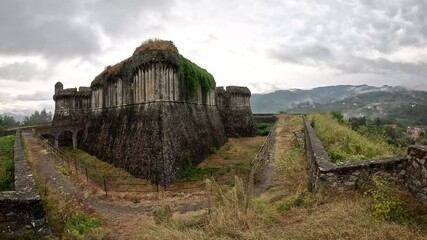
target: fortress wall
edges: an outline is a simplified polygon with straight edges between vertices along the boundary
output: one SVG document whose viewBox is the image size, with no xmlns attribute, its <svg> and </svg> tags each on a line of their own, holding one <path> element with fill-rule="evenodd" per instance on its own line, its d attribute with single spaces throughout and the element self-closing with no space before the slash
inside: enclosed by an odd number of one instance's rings
<svg viewBox="0 0 427 240">
<path fill-rule="evenodd" d="M 135 70 L 133 75 L 129 80 L 119 78 L 116 82 L 107 83 L 100 87 L 96 87 L 93 91 L 90 101 L 87 103 L 92 111 L 96 113 L 100 111 L 104 108 L 114 108 L 122 106 L 160 101 L 168 101 L 185 102 L 212 105 L 216 105 L 215 96 L 215 90 L 206 94 L 202 94 L 201 87 L 197 87 L 197 93 L 194 97 L 190 98 L 184 89 L 183 85 L 180 81 L 177 70 L 169 67 L 161 62 L 139 67 Z"/>
<path fill-rule="evenodd" d="M 427 147 L 416 145 L 408 147 L 406 156 L 383 159 L 364 160 L 360 161 L 337 164 L 333 164 L 330 160 L 324 148 L 306 117 L 304 115 L 305 137 L 305 149 L 309 166 L 309 173 L 311 185 L 311 191 L 316 193 L 321 187 L 341 189 L 339 190 L 358 188 L 360 181 L 373 176 L 378 176 L 393 181 L 403 183 L 415 197 L 416 197 L 425 205 L 427 205 Z"/>
<path fill-rule="evenodd" d="M 99 115 L 91 115 L 84 131 L 82 145 L 83 150 L 117 166 L 125 169 L 134 175 L 143 177 L 152 181 L 170 182 L 181 173 L 183 155 L 188 153 L 193 163 L 198 164 L 208 155 L 211 147 L 220 148 L 226 141 L 225 132 L 217 108 L 213 106 L 168 102 L 154 102 L 143 104 L 103 110 Z"/>
<path fill-rule="evenodd" d="M 59 126 L 80 124 L 84 123 L 88 112 L 91 107 L 91 92 L 86 90 L 90 89 L 86 87 L 80 87 L 78 92 L 77 88 L 63 89 L 65 90 L 57 89 L 55 90 L 56 92 L 54 96 L 55 104 L 55 111 L 52 123 L 53 126 Z"/>
<path fill-rule="evenodd" d="M 216 104 L 220 112 L 222 121 L 224 125 L 227 136 L 232 137 L 247 137 L 256 136 L 257 132 L 251 109 L 250 104 L 248 100 L 250 96 L 250 92 L 248 88 L 244 87 L 240 87 L 230 86 L 226 90 L 222 87 L 218 87 L 216 90 Z"/>
</svg>

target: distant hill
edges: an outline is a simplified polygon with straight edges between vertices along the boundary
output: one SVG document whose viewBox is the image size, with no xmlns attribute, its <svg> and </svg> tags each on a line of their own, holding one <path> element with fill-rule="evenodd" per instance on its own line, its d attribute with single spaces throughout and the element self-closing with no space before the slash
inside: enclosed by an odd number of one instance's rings
<svg viewBox="0 0 427 240">
<path fill-rule="evenodd" d="M 375 91 L 380 91 L 385 89 L 394 88 L 389 86 L 380 87 L 376 87 L 365 85 L 351 86 L 353 85 L 340 85 L 336 86 L 331 86 L 314 88 L 309 90 L 294 89 L 286 90 L 281 90 L 266 94 L 252 94 L 251 101 L 252 111 L 255 113 L 276 113 L 280 111 L 285 111 L 301 103 L 327 103 L 333 100 L 338 100 L 359 93 Z"/>
<path fill-rule="evenodd" d="M 309 90 L 282 90 L 267 94 L 254 94 L 251 100 L 253 113 L 276 113 L 280 111 L 295 113 L 322 112 L 339 111 L 343 113 L 346 118 L 351 117 L 366 116 L 371 118 L 394 119 L 407 124 L 427 124 L 427 92 L 410 90 L 400 87 L 382 86 L 384 87 L 374 87 L 366 85 L 355 86 L 345 85 L 340 86 L 335 86 L 316 88 Z"/>
</svg>

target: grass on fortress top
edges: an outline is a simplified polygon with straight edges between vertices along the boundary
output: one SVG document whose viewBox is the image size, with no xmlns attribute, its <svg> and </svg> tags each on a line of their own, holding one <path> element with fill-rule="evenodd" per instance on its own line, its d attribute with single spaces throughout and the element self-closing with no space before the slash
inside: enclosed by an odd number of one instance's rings
<svg viewBox="0 0 427 240">
<path fill-rule="evenodd" d="M 9 191 L 14 190 L 14 149 L 15 135 L 7 135 L 9 136 L 0 137 L 0 191 Z"/>
<path fill-rule="evenodd" d="M 151 50 L 161 50 L 172 51 L 178 53 L 178 49 L 177 48 L 172 41 L 163 40 L 157 39 L 149 39 L 145 41 L 140 45 L 140 46 L 135 49 L 135 53 L 140 52 Z"/>
<path fill-rule="evenodd" d="M 388 144 L 383 136 L 377 136 L 375 141 L 359 133 L 354 131 L 347 125 L 338 123 L 332 116 L 328 114 L 315 113 L 308 116 L 312 123 L 312 125 L 315 130 L 318 137 L 322 143 L 330 158 L 333 163 L 357 160 L 364 160 L 385 158 L 399 155 L 401 153 L 399 149 Z"/>
</svg>

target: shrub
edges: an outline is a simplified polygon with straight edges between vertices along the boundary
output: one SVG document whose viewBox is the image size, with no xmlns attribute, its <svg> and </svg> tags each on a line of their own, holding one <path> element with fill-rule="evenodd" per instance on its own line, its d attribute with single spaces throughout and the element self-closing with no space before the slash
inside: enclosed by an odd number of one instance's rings
<svg viewBox="0 0 427 240">
<path fill-rule="evenodd" d="M 364 194 L 372 196 L 372 201 L 370 209 L 371 211 L 371 217 L 376 221 L 391 221 L 400 223 L 405 222 L 408 217 L 408 213 L 404 209 L 402 204 L 394 193 L 390 184 L 384 180 L 378 177 L 374 177 L 362 183 L 362 189 L 364 189 Z"/>
<path fill-rule="evenodd" d="M 274 124 L 272 123 L 256 123 L 256 124 L 258 135 L 263 136 L 267 136 L 271 130 L 271 129 Z"/>
<path fill-rule="evenodd" d="M 337 120 L 338 123 L 343 123 L 344 121 L 344 117 L 342 113 L 338 111 L 331 111 L 330 114 L 331 115 L 333 119 Z"/>
<path fill-rule="evenodd" d="M 172 218 L 172 212 L 171 207 L 167 204 L 165 205 L 154 209 L 153 213 L 153 217 L 156 224 L 170 223 L 170 222 Z"/>
</svg>

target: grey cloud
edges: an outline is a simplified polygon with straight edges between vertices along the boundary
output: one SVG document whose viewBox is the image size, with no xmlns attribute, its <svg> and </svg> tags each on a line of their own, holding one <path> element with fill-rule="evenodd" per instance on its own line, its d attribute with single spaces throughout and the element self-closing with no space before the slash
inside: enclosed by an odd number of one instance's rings
<svg viewBox="0 0 427 240">
<path fill-rule="evenodd" d="M 0 79 L 13 80 L 25 82 L 30 81 L 36 76 L 42 73 L 41 72 L 41 71 L 37 65 L 29 62 L 20 62 L 16 63 L 13 63 L 4 65 L 0 65 Z"/>
<path fill-rule="evenodd" d="M 297 44 L 292 46 L 288 45 L 281 45 L 278 50 L 270 50 L 270 55 L 277 59 L 288 62 L 297 63 L 307 63 L 307 64 L 321 61 L 325 61 L 327 59 L 331 59 L 332 55 L 331 51 L 326 47 L 319 44 L 307 44 L 305 45 Z"/>
<path fill-rule="evenodd" d="M 6 92 L 0 92 L 0 102 L 6 102 L 11 100 L 11 97 L 10 93 Z"/>
<path fill-rule="evenodd" d="M 142 1 L 138 0 L 114 1 L 97 1 L 92 1 L 85 6 L 88 10 L 88 17 L 92 22 L 96 23 L 108 34 L 132 33 L 134 34 L 146 30 L 150 30 L 150 25 L 159 25 L 156 23 L 151 23 L 150 18 L 154 13 L 160 16 L 159 20 L 165 17 L 173 6 L 176 0 L 146 0 Z"/>
<path fill-rule="evenodd" d="M 390 1 L 384 0 L 372 1 L 362 0 L 354 2 L 330 0 L 331 1 L 313 1 L 311 5 L 306 6 L 311 9 L 320 9 L 309 14 L 304 10 L 296 16 L 300 15 L 301 27 L 284 29 L 287 31 L 282 42 L 268 52 L 271 58 L 284 62 L 293 63 L 317 67 L 322 67 L 326 66 L 337 70 L 343 74 L 353 73 L 384 74 L 405 74 L 418 81 L 427 75 L 427 62 L 401 62 L 397 60 L 392 61 L 382 58 L 375 58 L 371 53 L 377 51 L 386 55 L 405 47 L 425 48 L 427 44 L 427 2 L 416 0 L 404 0 Z M 316 26 L 321 26 L 322 31 L 316 31 Z"/>
<path fill-rule="evenodd" d="M 46 91 L 37 91 L 31 94 L 21 94 L 16 96 L 15 99 L 15 100 L 24 101 L 51 101 L 52 99 L 52 92 Z"/>
<path fill-rule="evenodd" d="M 401 73 L 410 75 L 421 76 L 427 76 L 427 64 L 423 62 L 412 63 L 400 62 L 393 62 L 383 58 L 372 59 L 358 58 L 354 58 L 344 63 L 333 63 L 329 65 L 339 70 L 343 73 L 369 73 L 378 74 Z"/>
<path fill-rule="evenodd" d="M 2 38 L 0 41 L 0 52 L 4 54 L 17 55 L 35 55 L 40 54 L 52 57 L 68 57 L 90 54 L 99 51 L 97 35 L 89 25 L 83 22 L 77 21 L 82 7 L 79 1 L 57 1 L 53 0 L 33 1 L 29 0 L 13 1 L 6 1 L 2 0 L 0 11 L 0 32 L 2 32 Z"/>
<path fill-rule="evenodd" d="M 130 33 L 140 33 L 144 31 L 144 27 L 153 25 L 149 20 L 150 13 L 157 13 L 161 16 L 167 13 L 174 1 L 159 0 L 139 1 L 135 0 L 121 1 L 110 1 L 92 0 L 88 1 L 70 0 L 65 1 L 49 0 L 34 1 L 30 0 L 20 0 L 14 1 L 0 0 L 0 31 L 2 35 L 0 42 L 0 53 L 11 55 L 42 55 L 55 58 L 86 57 L 96 54 L 100 51 L 100 40 L 99 29 L 108 37 L 120 38 Z"/>
</svg>

